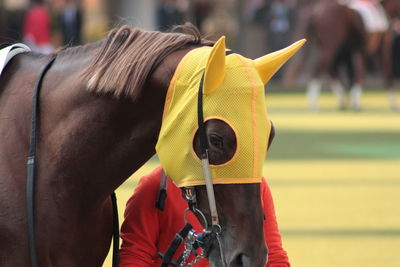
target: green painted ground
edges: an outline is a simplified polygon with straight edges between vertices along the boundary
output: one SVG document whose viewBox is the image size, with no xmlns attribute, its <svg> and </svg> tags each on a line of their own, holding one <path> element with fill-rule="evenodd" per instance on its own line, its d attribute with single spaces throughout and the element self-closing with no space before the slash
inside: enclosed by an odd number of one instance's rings
<svg viewBox="0 0 400 267">
<path fill-rule="evenodd" d="M 400 266 L 400 256 L 398 252 L 400 244 L 400 113 L 391 112 L 387 106 L 385 94 L 377 92 L 365 92 L 363 100 L 364 108 L 362 112 L 336 111 L 334 98 L 329 94 L 324 94 L 321 98 L 322 112 L 315 114 L 309 111 L 303 94 L 296 93 L 270 94 L 267 99 L 270 116 L 276 126 L 277 134 L 268 156 L 264 171 L 273 192 L 278 220 L 283 238 L 284 247 L 288 252 L 293 267 L 375 267 Z M 132 192 L 138 177 L 148 172 L 158 164 L 154 158 L 117 190 L 121 220 L 126 200 Z M 110 258 L 103 266 L 111 266 Z"/>
<path fill-rule="evenodd" d="M 293 130 L 277 129 L 276 133 L 277 137 L 270 150 L 268 160 L 324 160 L 329 159 L 333 160 L 352 159 L 368 159 L 372 160 L 387 159 L 400 159 L 400 132 L 378 132 L 371 130 L 370 132 L 360 131 L 333 132 L 319 131 Z"/>
</svg>

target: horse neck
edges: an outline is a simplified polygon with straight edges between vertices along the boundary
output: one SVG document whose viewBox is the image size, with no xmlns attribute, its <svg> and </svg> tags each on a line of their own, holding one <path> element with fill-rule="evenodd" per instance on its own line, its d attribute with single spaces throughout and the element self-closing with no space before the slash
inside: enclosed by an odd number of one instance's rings
<svg viewBox="0 0 400 267">
<path fill-rule="evenodd" d="M 104 200 L 135 171 L 154 155 L 156 142 L 161 124 L 162 113 L 166 92 L 169 82 L 172 77 L 162 78 L 166 74 L 175 72 L 165 70 L 177 67 L 173 59 L 169 61 L 170 56 L 159 66 L 145 84 L 140 98 L 135 101 L 129 98 L 117 99 L 107 95 L 96 95 L 85 90 L 86 84 L 79 78 L 83 70 L 92 58 L 88 55 L 75 60 L 70 60 L 57 59 L 47 76 L 43 88 L 41 103 L 41 121 L 40 125 L 41 141 L 38 146 L 40 156 L 37 176 L 50 186 L 55 186 L 54 190 L 63 191 L 67 198 L 85 199 L 86 204 Z"/>
</svg>

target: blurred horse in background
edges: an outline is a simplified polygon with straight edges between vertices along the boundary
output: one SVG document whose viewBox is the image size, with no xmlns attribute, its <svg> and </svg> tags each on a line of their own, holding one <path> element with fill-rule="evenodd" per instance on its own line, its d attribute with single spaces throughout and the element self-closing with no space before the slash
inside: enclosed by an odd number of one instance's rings
<svg viewBox="0 0 400 267">
<path fill-rule="evenodd" d="M 315 111 L 319 110 L 318 99 L 324 76 L 328 76 L 330 85 L 339 102 L 339 108 L 343 109 L 347 107 L 347 101 L 343 84 L 339 78 L 340 67 L 346 67 L 350 89 L 350 107 L 355 110 L 359 110 L 361 106 L 361 95 L 366 69 L 367 58 L 377 58 L 380 63 L 380 70 L 384 76 L 384 85 L 388 90 L 389 104 L 392 109 L 398 109 L 394 91 L 391 87 L 393 83 L 391 45 L 392 47 L 392 37 L 390 29 L 390 19 L 400 15 L 400 0 L 383 0 L 380 4 L 376 2 L 378 12 L 385 12 L 382 16 L 386 19 L 387 27 L 382 27 L 371 32 L 362 16 L 354 5 L 354 1 L 321 0 L 310 5 L 306 16 L 302 16 L 305 21 L 298 23 L 303 28 L 297 31 L 303 36 L 307 36 L 318 48 L 318 54 L 317 61 L 311 71 L 312 78 L 307 87 L 307 95 L 311 109 Z M 301 67 L 297 66 L 289 66 L 290 72 L 294 72 Z"/>
</svg>

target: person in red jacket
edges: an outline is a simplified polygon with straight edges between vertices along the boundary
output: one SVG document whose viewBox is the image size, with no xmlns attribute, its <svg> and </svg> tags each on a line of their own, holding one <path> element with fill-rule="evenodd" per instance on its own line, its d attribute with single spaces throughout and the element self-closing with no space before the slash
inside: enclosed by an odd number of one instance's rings
<svg viewBox="0 0 400 267">
<path fill-rule="evenodd" d="M 43 0 L 34 0 L 31 8 L 27 12 L 24 19 L 23 32 L 23 40 L 33 51 L 46 54 L 53 52 L 53 48 L 51 42 L 51 33 L 50 16 L 47 7 L 43 4 Z"/>
<path fill-rule="evenodd" d="M 188 206 L 187 202 L 182 197 L 181 189 L 175 186 L 169 178 L 167 181 L 167 198 L 165 202 L 164 210 L 157 209 L 155 203 L 159 193 L 162 174 L 162 168 L 158 167 L 151 173 L 141 178 L 126 206 L 125 217 L 121 230 L 122 244 L 119 255 L 119 267 L 159 267 L 163 261 L 157 256 L 157 252 L 165 253 L 170 243 L 174 238 L 175 234 L 184 226 L 184 222 L 183 215 Z M 289 267 L 290 265 L 286 251 L 282 248 L 282 243 L 277 224 L 272 196 L 268 184 L 263 177 L 261 184 L 261 195 L 264 211 L 265 218 L 264 223 L 264 235 L 266 244 L 268 248 L 268 260 L 267 267 Z M 188 214 L 188 220 L 193 226 L 196 232 L 201 232 L 203 228 L 195 215 L 190 212 Z M 194 265 L 200 267 L 209 266 L 207 259 L 204 258 Z M 183 253 L 183 247 L 182 243 L 175 254 L 174 261 Z M 194 259 L 192 254 L 189 263 Z"/>
</svg>

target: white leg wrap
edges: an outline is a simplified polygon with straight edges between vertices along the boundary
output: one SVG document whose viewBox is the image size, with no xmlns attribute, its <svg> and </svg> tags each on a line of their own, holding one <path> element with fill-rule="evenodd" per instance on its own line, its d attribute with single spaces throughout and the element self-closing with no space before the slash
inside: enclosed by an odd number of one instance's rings
<svg viewBox="0 0 400 267">
<path fill-rule="evenodd" d="M 399 110 L 399 107 L 397 101 L 395 90 L 391 89 L 388 92 L 388 98 L 389 104 L 391 109 L 395 111 Z"/>
<path fill-rule="evenodd" d="M 330 83 L 332 90 L 334 94 L 338 99 L 339 107 L 341 109 L 345 108 L 345 90 L 340 81 L 339 80 L 335 80 Z"/>
<path fill-rule="evenodd" d="M 307 98 L 312 111 L 318 111 L 319 108 L 318 99 L 321 88 L 321 84 L 320 80 L 314 79 L 309 82 L 307 89 Z"/>
<path fill-rule="evenodd" d="M 360 84 L 356 84 L 352 86 L 350 93 L 350 100 L 351 108 L 354 110 L 359 110 L 361 107 L 361 103 L 362 87 Z"/>
</svg>

